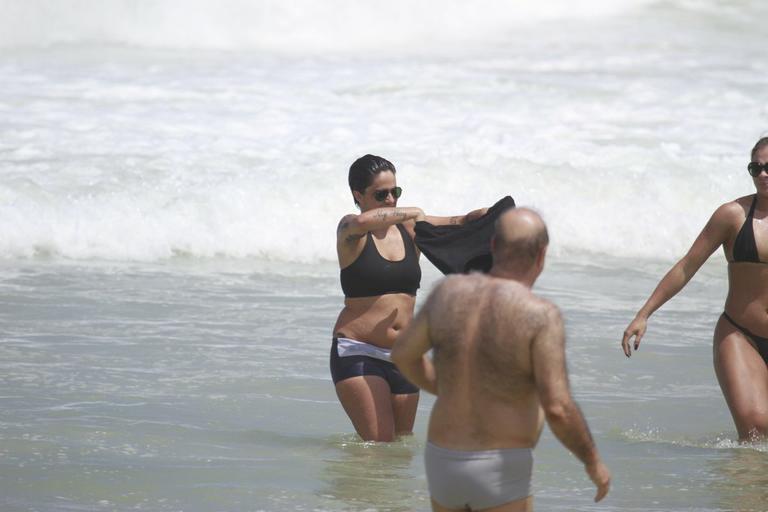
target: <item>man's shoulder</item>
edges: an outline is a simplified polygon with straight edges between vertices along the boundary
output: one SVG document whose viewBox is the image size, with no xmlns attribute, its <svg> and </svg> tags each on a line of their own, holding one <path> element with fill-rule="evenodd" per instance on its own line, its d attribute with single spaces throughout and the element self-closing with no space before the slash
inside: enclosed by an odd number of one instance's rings
<svg viewBox="0 0 768 512">
<path fill-rule="evenodd" d="M 506 300 L 522 307 L 528 307 L 537 309 L 555 307 L 550 301 L 538 295 L 530 288 L 516 281 L 504 279 L 495 279 L 492 283 L 494 294 L 497 301 L 503 302 Z"/>
<path fill-rule="evenodd" d="M 549 300 L 534 293 L 531 289 L 517 283 L 501 285 L 496 292 L 491 306 L 496 309 L 502 308 L 511 313 L 515 319 L 525 318 L 526 323 L 532 328 L 539 329 L 546 324 L 561 321 L 560 309 Z"/>
<path fill-rule="evenodd" d="M 458 291 L 477 288 L 478 286 L 483 284 L 485 277 L 483 274 L 475 273 L 470 274 L 450 274 L 441 279 L 437 284 L 435 288 L 435 292 L 442 293 L 452 293 Z"/>
<path fill-rule="evenodd" d="M 477 299 L 483 294 L 489 284 L 487 276 L 478 273 L 474 274 L 453 274 L 446 276 L 436 283 L 430 294 L 429 301 L 432 307 L 444 307 L 449 304 L 470 304 Z"/>
</svg>

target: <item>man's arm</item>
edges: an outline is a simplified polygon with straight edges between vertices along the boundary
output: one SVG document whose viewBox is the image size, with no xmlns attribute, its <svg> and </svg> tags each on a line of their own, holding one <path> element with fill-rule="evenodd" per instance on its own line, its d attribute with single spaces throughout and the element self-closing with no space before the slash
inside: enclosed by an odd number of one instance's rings
<svg viewBox="0 0 768 512">
<path fill-rule="evenodd" d="M 610 483 L 610 474 L 602 462 L 584 417 L 571 395 L 566 366 L 564 344 L 564 329 L 561 315 L 557 308 L 551 305 L 547 308 L 544 326 L 535 338 L 532 345 L 533 372 L 540 401 L 550 428 L 561 443 L 582 461 L 588 474 L 597 487 L 595 501 L 599 501 L 607 494 Z"/>
<path fill-rule="evenodd" d="M 392 361 L 406 378 L 420 388 L 430 393 L 437 395 L 437 384 L 434 366 L 427 353 L 432 347 L 430 336 L 428 318 L 430 308 L 435 289 L 410 324 L 397 339 L 392 349 L 391 356 Z"/>
</svg>

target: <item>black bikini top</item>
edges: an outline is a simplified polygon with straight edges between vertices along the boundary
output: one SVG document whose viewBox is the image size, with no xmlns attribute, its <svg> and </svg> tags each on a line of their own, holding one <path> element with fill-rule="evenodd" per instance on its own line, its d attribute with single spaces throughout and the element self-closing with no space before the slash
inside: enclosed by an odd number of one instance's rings
<svg viewBox="0 0 768 512">
<path fill-rule="evenodd" d="M 735 240 L 733 250 L 733 262 L 740 262 L 768 263 L 760 261 L 755 240 L 753 226 L 753 220 L 755 207 L 757 200 L 757 195 L 755 195 L 749 211 L 744 223 L 741 228 Z"/>
<path fill-rule="evenodd" d="M 381 256 L 376 247 L 370 232 L 367 233 L 365 245 L 361 253 L 354 262 L 340 271 L 341 286 L 345 296 L 351 298 L 378 296 L 393 293 L 404 293 L 415 296 L 420 284 L 421 272 L 415 247 L 412 238 L 401 224 L 396 224 L 403 239 L 405 250 L 405 257 L 398 261 L 390 261 Z"/>
</svg>

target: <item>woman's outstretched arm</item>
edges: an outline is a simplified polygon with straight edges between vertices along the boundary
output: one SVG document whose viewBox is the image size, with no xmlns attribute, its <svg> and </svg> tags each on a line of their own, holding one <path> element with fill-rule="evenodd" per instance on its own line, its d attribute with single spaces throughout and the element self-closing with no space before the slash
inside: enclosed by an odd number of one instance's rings
<svg viewBox="0 0 768 512">
<path fill-rule="evenodd" d="M 369 210 L 360 214 L 350 214 L 343 217 L 340 222 L 337 229 L 337 240 L 340 242 L 350 239 L 350 241 L 360 238 L 370 231 L 373 231 L 410 220 L 418 221 L 425 220 L 424 212 L 419 207 L 385 207 Z"/>
<path fill-rule="evenodd" d="M 738 216 L 741 208 L 735 201 L 724 205 L 717 209 L 696 239 L 686 255 L 675 264 L 660 281 L 651 295 L 637 313 L 635 317 L 623 333 L 622 346 L 624 352 L 627 357 L 631 356 L 630 341 L 634 338 L 634 349 L 637 350 L 646 330 L 648 318 L 659 308 L 678 293 L 685 286 L 714 251 L 727 240 L 730 228 L 734 221 L 734 216 Z"/>
<path fill-rule="evenodd" d="M 433 225 L 460 225 L 483 216 L 487 212 L 488 208 L 480 208 L 471 211 L 464 215 L 454 216 L 433 216 L 427 215 L 424 220 Z"/>
</svg>

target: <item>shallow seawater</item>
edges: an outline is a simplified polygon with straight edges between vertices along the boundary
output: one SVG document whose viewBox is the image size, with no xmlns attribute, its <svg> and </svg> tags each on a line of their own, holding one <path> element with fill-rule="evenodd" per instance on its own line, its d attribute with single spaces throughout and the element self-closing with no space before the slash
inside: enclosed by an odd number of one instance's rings
<svg viewBox="0 0 768 512">
<path fill-rule="evenodd" d="M 154 264 L 78 264 L 42 261 L 6 263 L 0 268 L 0 455 L 0 494 L 4 510 L 421 510 L 430 510 L 421 455 L 432 397 L 422 396 L 414 436 L 389 445 L 359 442 L 335 397 L 328 369 L 329 332 L 342 301 L 334 266 L 221 261 Z M 640 351 L 627 361 L 619 349 L 620 333 L 663 269 L 664 265 L 622 260 L 596 265 L 584 257 L 582 263 L 550 262 L 536 289 L 561 307 L 567 323 L 569 366 L 573 389 L 615 480 L 609 498 L 597 507 L 591 504 L 593 489 L 576 460 L 546 432 L 536 452 L 535 479 L 536 503 L 543 510 L 759 510 L 767 495 L 768 446 L 740 446 L 711 367 L 711 332 L 724 296 L 725 276 L 719 262 L 708 263 L 684 292 L 654 316 Z M 419 302 L 440 276 L 427 262 Z"/>
<path fill-rule="evenodd" d="M 422 456 L 431 397 L 422 396 L 414 436 L 386 445 L 359 442 L 335 397 L 328 368 L 331 328 L 342 303 L 334 252 L 334 229 L 342 215 L 355 211 L 346 182 L 349 163 L 366 152 L 382 155 L 396 164 L 401 206 L 419 206 L 432 215 L 454 215 L 492 204 L 505 194 L 540 211 L 551 229 L 550 261 L 536 289 L 561 307 L 566 320 L 571 384 L 615 481 L 609 498 L 596 506 L 581 466 L 545 431 L 537 451 L 534 481 L 538 510 L 677 511 L 768 511 L 768 445 L 740 445 L 712 369 L 711 337 L 728 285 L 721 253 L 713 256 L 681 294 L 654 315 L 639 352 L 627 361 L 618 347 L 622 331 L 669 266 L 686 251 L 715 207 L 755 190 L 745 168 L 751 147 L 768 127 L 768 78 L 757 56 L 764 46 L 766 3 L 755 0 L 585 0 L 576 7 L 562 0 L 390 1 L 237 0 L 181 2 L 0 0 L 0 236 L 0 508 L 1 512 L 106 511 L 428 511 Z M 439 275 L 426 262 L 419 304 Z"/>
</svg>

